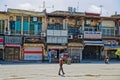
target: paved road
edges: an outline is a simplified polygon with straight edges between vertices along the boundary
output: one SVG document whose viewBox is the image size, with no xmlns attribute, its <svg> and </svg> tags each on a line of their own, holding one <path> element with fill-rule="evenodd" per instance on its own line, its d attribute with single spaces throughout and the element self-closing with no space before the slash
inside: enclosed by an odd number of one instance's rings
<svg viewBox="0 0 120 80">
<path fill-rule="evenodd" d="M 58 71 L 59 65 L 57 64 L 49 64 L 45 63 L 47 64 L 19 64 L 0 65 L 0 80 L 120 80 L 120 64 L 72 64 L 70 65 L 64 64 L 64 70 L 66 74 L 64 76 L 60 76 L 58 75 Z"/>
</svg>

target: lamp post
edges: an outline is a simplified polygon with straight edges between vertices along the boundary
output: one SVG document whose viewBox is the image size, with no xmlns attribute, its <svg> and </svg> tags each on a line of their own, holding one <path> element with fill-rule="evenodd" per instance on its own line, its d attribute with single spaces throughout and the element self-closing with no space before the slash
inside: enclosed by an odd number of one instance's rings
<svg viewBox="0 0 120 80">
<path fill-rule="evenodd" d="M 103 5 L 98 6 L 100 7 L 100 13 L 102 16 L 102 11 Z"/>
<path fill-rule="evenodd" d="M 5 4 L 4 7 L 5 5 L 5 12 L 7 12 L 7 6 L 9 6 Z"/>
</svg>

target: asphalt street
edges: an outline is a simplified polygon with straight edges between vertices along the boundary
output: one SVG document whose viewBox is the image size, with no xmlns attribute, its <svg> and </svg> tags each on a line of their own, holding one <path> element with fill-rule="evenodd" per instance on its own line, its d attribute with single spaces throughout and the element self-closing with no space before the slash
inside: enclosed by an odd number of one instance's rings
<svg viewBox="0 0 120 80">
<path fill-rule="evenodd" d="M 57 64 L 50 64 L 46 63 L 46 64 L 41 63 L 39 64 L 12 64 L 4 65 L 0 65 L 0 80 L 120 80 L 120 66 L 119 62 L 118 64 L 79 64 L 81 63 L 77 64 L 72 64 L 70 65 L 64 64 L 63 68 L 64 68 L 65 75 L 63 75 L 59 76 L 58 74 L 59 64 L 55 63 Z"/>
</svg>

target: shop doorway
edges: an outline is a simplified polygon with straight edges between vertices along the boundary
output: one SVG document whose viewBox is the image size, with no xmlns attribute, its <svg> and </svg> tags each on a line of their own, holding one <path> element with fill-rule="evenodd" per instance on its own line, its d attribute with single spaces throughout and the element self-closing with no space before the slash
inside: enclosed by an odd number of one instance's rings
<svg viewBox="0 0 120 80">
<path fill-rule="evenodd" d="M 72 61 L 76 63 L 76 62 L 80 62 L 80 55 L 82 51 L 82 49 L 78 47 L 72 47 L 68 49 L 68 52 L 72 60 Z"/>
<path fill-rule="evenodd" d="M 20 48 L 8 47 L 6 47 L 5 50 L 5 60 L 19 60 L 20 58 Z"/>
<path fill-rule="evenodd" d="M 50 49 L 47 51 L 51 51 L 52 52 L 51 59 L 52 57 L 52 62 L 58 62 L 59 61 L 59 57 L 61 54 L 62 53 L 66 51 L 66 49 Z"/>
<path fill-rule="evenodd" d="M 115 56 L 115 52 L 118 50 L 109 50 L 107 51 L 107 55 L 108 55 L 110 59 L 119 59 L 119 58 L 116 54 Z"/>
<path fill-rule="evenodd" d="M 100 56 L 103 46 L 94 46 L 86 45 L 83 50 L 82 52 L 83 56 L 82 55 L 83 59 L 95 60 L 98 59 L 99 61 L 100 57 Z"/>
</svg>

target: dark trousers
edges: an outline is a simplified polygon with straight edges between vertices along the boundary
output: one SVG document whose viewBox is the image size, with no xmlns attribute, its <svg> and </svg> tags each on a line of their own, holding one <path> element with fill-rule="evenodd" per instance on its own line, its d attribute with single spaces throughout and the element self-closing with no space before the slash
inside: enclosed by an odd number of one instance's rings
<svg viewBox="0 0 120 80">
<path fill-rule="evenodd" d="M 63 64 L 60 64 L 59 73 L 58 71 L 59 75 L 61 70 L 64 75 L 63 66 L 62 68 Z"/>
</svg>

